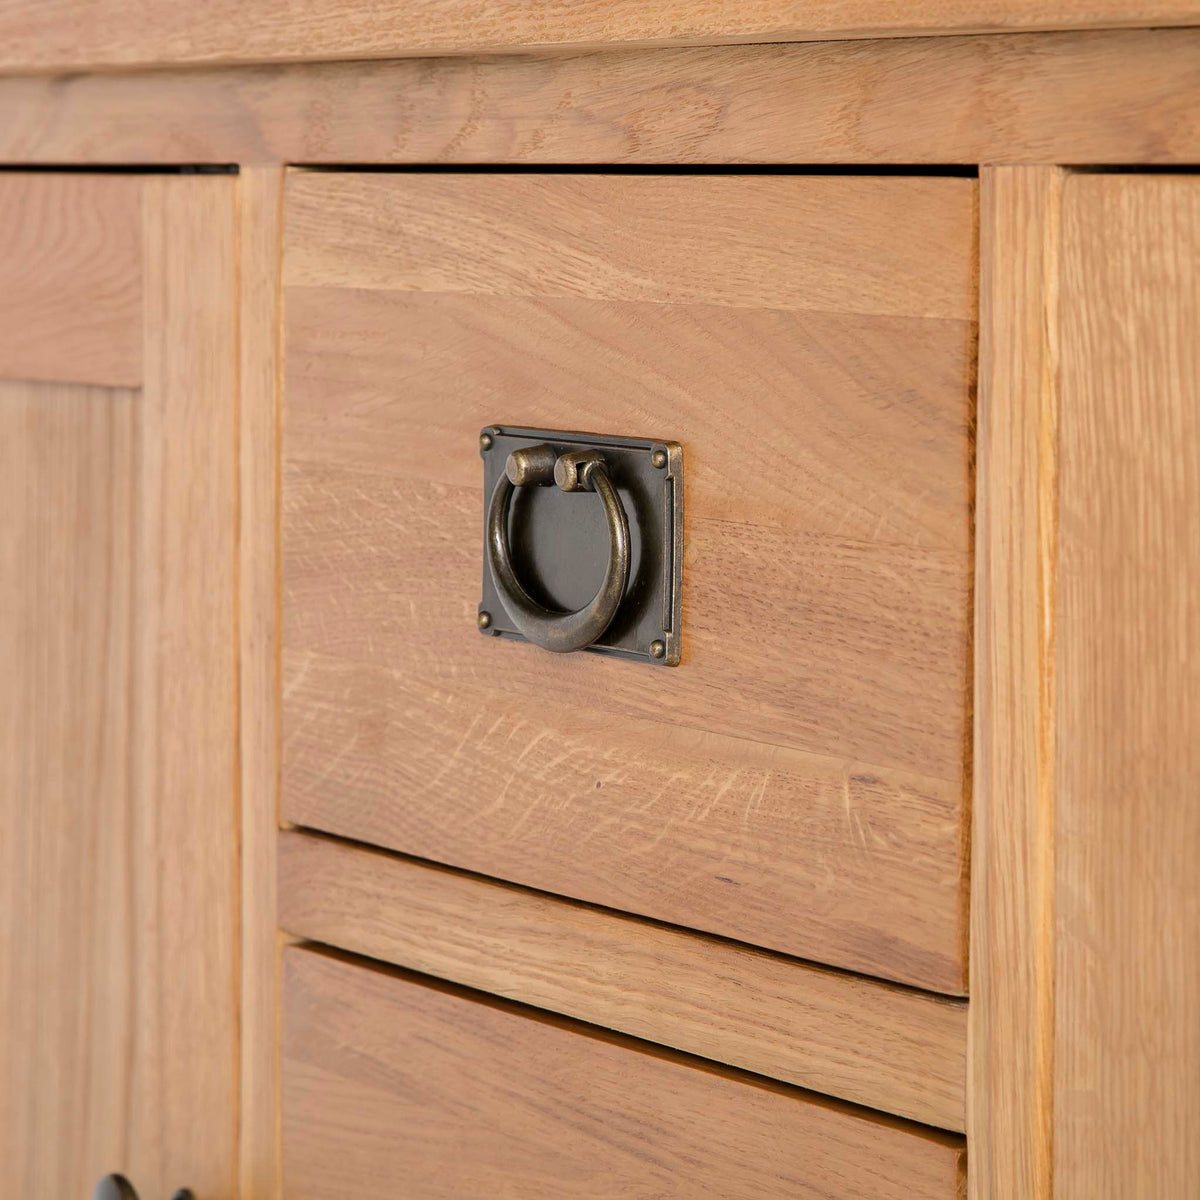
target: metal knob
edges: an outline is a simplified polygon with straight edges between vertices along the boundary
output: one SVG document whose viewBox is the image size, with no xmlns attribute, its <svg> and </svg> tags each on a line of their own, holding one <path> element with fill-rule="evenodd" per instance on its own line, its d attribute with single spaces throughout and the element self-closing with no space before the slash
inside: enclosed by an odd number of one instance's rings
<svg viewBox="0 0 1200 1200">
<path fill-rule="evenodd" d="M 139 1200 L 137 1191 L 125 1176 L 118 1174 L 110 1174 L 101 1179 L 94 1190 L 92 1200 Z M 171 1200 L 195 1200 L 193 1192 L 186 1188 L 180 1188 L 172 1194 Z"/>
<path fill-rule="evenodd" d="M 492 493 L 487 516 L 487 554 L 494 581 L 513 623 L 528 640 L 555 653 L 587 648 L 603 635 L 618 611 L 627 586 L 630 567 L 630 539 L 627 516 L 602 456 L 596 451 L 580 451 L 557 455 L 551 446 L 543 444 L 515 451 L 508 456 L 505 472 Z M 512 564 L 508 531 L 510 505 L 517 486 L 549 486 L 556 483 L 562 491 L 593 491 L 599 496 L 608 525 L 609 553 L 604 579 L 592 600 L 579 610 L 563 613 L 547 609 L 529 597 Z"/>
</svg>

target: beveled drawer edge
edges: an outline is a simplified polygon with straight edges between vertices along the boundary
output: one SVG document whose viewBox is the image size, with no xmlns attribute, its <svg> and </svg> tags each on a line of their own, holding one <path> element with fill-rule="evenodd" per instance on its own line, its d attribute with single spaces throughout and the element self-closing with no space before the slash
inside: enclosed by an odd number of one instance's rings
<svg viewBox="0 0 1200 1200">
<path fill-rule="evenodd" d="M 778 955 L 312 833 L 281 831 L 279 849 L 279 922 L 283 931 L 574 1018 L 945 1130 L 965 1131 L 966 1002 L 789 959 Z"/>
</svg>

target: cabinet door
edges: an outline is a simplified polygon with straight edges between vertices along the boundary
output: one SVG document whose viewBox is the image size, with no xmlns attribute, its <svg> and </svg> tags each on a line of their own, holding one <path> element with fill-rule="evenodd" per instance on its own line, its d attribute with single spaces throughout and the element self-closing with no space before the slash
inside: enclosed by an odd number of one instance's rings
<svg viewBox="0 0 1200 1200">
<path fill-rule="evenodd" d="M 234 179 L 210 177 L 14 173 L 0 176 L 0 728 L 0 1149 L 5 1195 L 22 1200 L 88 1196 L 100 1175 L 122 1170 L 146 1198 L 188 1185 L 207 1198 L 234 1193 L 236 1142 L 236 854 L 234 587 L 236 389 Z"/>
</svg>

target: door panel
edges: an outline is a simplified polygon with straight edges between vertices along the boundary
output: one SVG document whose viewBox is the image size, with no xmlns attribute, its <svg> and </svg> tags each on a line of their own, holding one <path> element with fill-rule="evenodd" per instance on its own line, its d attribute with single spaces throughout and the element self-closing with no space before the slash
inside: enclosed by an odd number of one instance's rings
<svg viewBox="0 0 1200 1200">
<path fill-rule="evenodd" d="M 97 247 L 124 238 L 138 253 L 111 257 L 113 309 L 97 318 L 137 352 L 123 361 L 137 388 L 116 389 L 65 383 L 0 382 L 0 738 L 0 934 L 0 1153 L 7 1196 L 51 1200 L 88 1196 L 101 1174 L 123 1170 L 144 1197 L 166 1196 L 183 1185 L 208 1198 L 235 1194 L 237 862 L 234 611 L 236 349 L 233 180 L 123 177 L 123 205 L 111 204 L 111 180 L 70 175 L 70 209 L 79 220 L 93 222 Z M 43 303 L 36 324 L 21 324 L 19 297 L 11 299 L 0 323 L 0 362 L 11 364 L 24 336 L 45 363 L 102 368 L 83 355 L 68 271 L 61 274 L 62 305 Z M 0 176 L 0 205 L 29 259 L 50 258 L 64 196 L 63 176 Z M 99 266 L 93 291 L 100 306 L 108 285 Z"/>
</svg>

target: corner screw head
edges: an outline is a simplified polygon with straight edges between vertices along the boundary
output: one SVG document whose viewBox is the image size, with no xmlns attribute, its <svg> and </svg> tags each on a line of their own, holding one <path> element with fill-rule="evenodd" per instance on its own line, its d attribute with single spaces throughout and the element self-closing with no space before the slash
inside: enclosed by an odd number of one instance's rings
<svg viewBox="0 0 1200 1200">
<path fill-rule="evenodd" d="M 654 640 L 650 645 L 649 650 L 651 657 L 656 660 L 661 660 L 665 657 L 666 651 L 666 646 L 664 642 L 660 640 Z"/>
<path fill-rule="evenodd" d="M 651 458 L 652 465 L 658 469 L 662 469 L 666 467 L 668 463 L 668 456 L 666 451 L 660 449 L 653 452 Z"/>
<path fill-rule="evenodd" d="M 477 618 L 478 627 L 482 630 L 486 630 L 490 628 L 492 623 L 492 619 L 491 614 L 486 611 L 479 611 Z"/>
<path fill-rule="evenodd" d="M 479 442 L 481 450 L 486 452 L 491 449 L 494 443 L 494 437 L 489 433 L 485 432 L 480 435 Z"/>
</svg>

